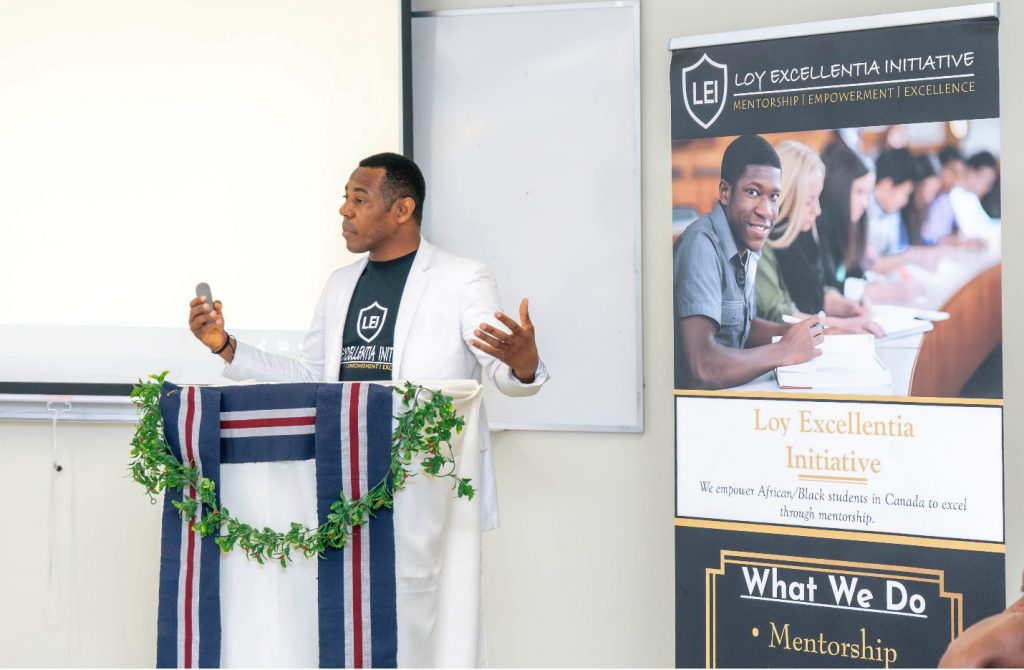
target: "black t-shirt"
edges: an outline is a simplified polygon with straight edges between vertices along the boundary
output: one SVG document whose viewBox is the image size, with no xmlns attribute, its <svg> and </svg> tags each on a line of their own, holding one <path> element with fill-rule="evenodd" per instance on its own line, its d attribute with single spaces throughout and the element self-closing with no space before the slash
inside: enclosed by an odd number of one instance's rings
<svg viewBox="0 0 1024 670">
<path fill-rule="evenodd" d="M 379 262 L 369 261 L 357 283 L 349 307 L 343 333 L 343 342 L 340 381 L 371 381 L 390 380 L 392 376 L 394 325 L 406 281 L 416 254 L 415 251 L 407 255 L 393 260 Z"/>
</svg>

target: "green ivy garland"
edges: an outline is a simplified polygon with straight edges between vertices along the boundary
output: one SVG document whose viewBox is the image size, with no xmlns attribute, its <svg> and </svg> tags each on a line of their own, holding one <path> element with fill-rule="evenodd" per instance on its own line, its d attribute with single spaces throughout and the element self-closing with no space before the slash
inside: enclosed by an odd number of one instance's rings
<svg viewBox="0 0 1024 670">
<path fill-rule="evenodd" d="M 216 505 L 215 482 L 200 476 L 197 468 L 182 464 L 173 454 L 165 440 L 159 402 L 163 382 L 169 372 L 165 371 L 135 385 L 130 397 L 137 407 L 139 419 L 131 445 L 130 477 L 145 488 L 152 503 L 162 491 L 179 491 L 188 486 L 195 487 L 197 498 L 171 502 L 203 537 L 218 534 L 215 541 L 225 553 L 237 546 L 262 565 L 267 560 L 276 560 L 285 568 L 293 550 L 307 557 L 323 556 L 328 549 L 341 549 L 346 545 L 353 527 L 366 525 L 379 509 L 393 507 L 395 492 L 403 487 L 408 477 L 415 475 L 409 467 L 416 458 L 424 472 L 436 477 L 452 479 L 457 497 L 472 499 L 475 491 L 469 479 L 457 476 L 450 440 L 464 428 L 464 419 L 456 413 L 450 397 L 408 382 L 394 389 L 407 409 L 398 416 L 398 425 L 392 437 L 390 470 L 387 475 L 359 499 L 349 499 L 343 491 L 332 505 L 325 523 L 312 529 L 293 521 L 286 533 L 267 528 L 257 529 L 234 518 L 226 507 Z"/>
</svg>

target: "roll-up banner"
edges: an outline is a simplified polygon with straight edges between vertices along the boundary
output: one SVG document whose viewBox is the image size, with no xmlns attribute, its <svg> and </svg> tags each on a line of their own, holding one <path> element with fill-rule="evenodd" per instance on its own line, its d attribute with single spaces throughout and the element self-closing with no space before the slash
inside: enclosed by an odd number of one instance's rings
<svg viewBox="0 0 1024 670">
<path fill-rule="evenodd" d="M 1005 608 L 1002 410 L 999 78 L 997 6 L 988 4 L 671 40 L 671 88 L 676 450 L 676 656 L 679 667 L 935 667 L 950 641 L 969 625 Z"/>
</svg>

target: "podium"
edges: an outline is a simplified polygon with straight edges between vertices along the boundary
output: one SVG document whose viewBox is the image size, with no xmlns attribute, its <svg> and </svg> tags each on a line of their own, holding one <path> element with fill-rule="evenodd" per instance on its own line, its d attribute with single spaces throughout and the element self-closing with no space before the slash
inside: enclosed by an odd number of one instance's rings
<svg viewBox="0 0 1024 670">
<path fill-rule="evenodd" d="M 287 567 L 248 559 L 240 547 L 223 553 L 211 537 L 201 538 L 172 503 L 194 494 L 189 488 L 165 494 L 162 525 L 157 665 L 161 667 L 391 667 L 474 666 L 484 664 L 480 579 L 480 492 L 471 499 L 457 499 L 449 481 L 421 473 L 414 459 L 414 474 L 395 494 L 393 510 L 382 508 L 363 526 L 354 528 L 346 546 L 317 558 L 293 553 Z M 241 521 L 255 527 L 287 531 L 292 521 L 313 529 L 324 522 L 340 492 L 356 499 L 388 474 L 396 416 L 405 409 L 390 386 L 364 383 L 290 383 L 210 387 L 164 386 L 160 402 L 168 444 L 182 462 L 193 461 L 216 486 L 219 504 Z M 479 487 L 484 480 L 480 427 L 481 391 L 476 381 L 416 382 L 451 397 L 466 426 L 451 441 L 456 473 Z"/>
</svg>

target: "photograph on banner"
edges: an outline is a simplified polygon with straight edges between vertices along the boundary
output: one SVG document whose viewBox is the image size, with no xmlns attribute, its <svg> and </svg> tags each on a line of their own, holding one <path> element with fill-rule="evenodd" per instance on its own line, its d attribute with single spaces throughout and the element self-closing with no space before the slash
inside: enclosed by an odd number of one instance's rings
<svg viewBox="0 0 1024 670">
<path fill-rule="evenodd" d="M 1002 395 L 1000 149 L 999 118 L 990 118 L 680 139 L 672 145 L 672 224 L 676 390 L 801 391 L 834 394 L 1001 399 Z M 710 366 L 700 344 L 710 337 L 739 354 Z M 755 348 L 775 342 L 780 345 L 755 352 Z"/>
</svg>

